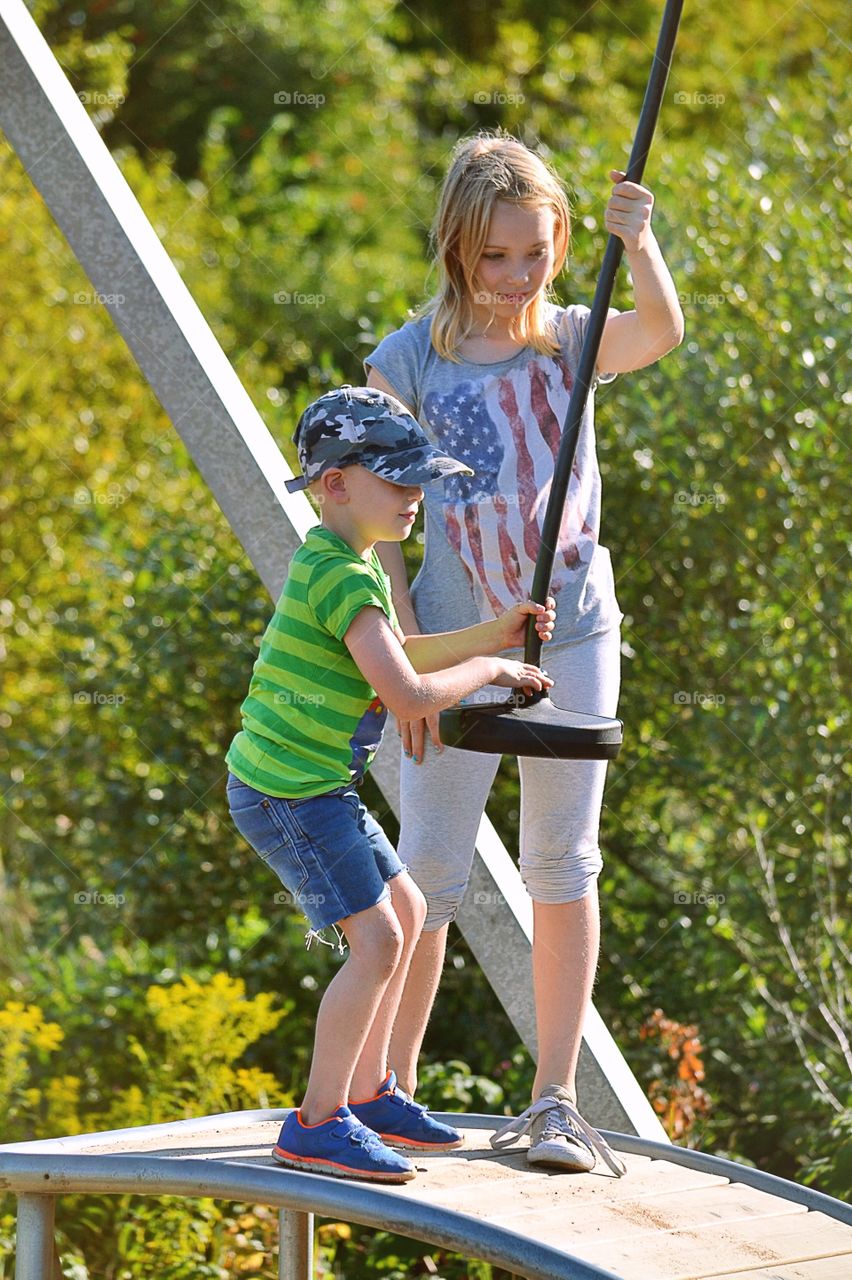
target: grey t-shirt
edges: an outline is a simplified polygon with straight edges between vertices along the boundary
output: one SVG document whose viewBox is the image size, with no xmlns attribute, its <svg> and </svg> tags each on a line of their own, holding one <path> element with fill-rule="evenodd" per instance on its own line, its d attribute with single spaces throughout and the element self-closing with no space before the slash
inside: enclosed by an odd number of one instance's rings
<svg viewBox="0 0 852 1280">
<path fill-rule="evenodd" d="M 437 356 L 430 339 L 431 315 L 410 321 L 385 337 L 364 360 L 365 370 L 374 367 L 415 414 L 432 443 L 474 468 L 475 476 L 454 476 L 424 486 L 426 537 L 423 564 L 412 586 L 412 600 L 420 627 L 426 634 L 451 630 L 488 620 L 529 596 L 553 469 L 589 314 L 587 306 L 549 307 L 561 351 L 556 356 L 542 356 L 529 346 L 499 362 L 482 364 L 465 360 L 457 364 Z M 616 599 L 609 551 L 598 542 L 602 486 L 595 449 L 593 384 L 581 427 L 550 589 L 558 601 L 554 644 L 571 642 L 617 625 L 623 616 Z M 615 374 L 599 374 L 596 381 L 611 381 Z"/>
</svg>

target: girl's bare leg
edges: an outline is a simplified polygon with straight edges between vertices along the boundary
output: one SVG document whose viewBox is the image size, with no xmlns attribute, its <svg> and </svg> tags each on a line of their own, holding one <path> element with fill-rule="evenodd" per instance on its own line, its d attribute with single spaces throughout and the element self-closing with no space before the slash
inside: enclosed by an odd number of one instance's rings
<svg viewBox="0 0 852 1280">
<path fill-rule="evenodd" d="M 533 977 L 539 1049 L 538 1063 L 532 1097 L 537 1098 L 543 1085 L 555 1084 L 564 1086 L 576 1101 L 576 1072 L 584 1021 L 591 997 L 598 959 L 600 934 L 597 886 L 579 901 L 560 904 L 534 903 Z"/>
</svg>

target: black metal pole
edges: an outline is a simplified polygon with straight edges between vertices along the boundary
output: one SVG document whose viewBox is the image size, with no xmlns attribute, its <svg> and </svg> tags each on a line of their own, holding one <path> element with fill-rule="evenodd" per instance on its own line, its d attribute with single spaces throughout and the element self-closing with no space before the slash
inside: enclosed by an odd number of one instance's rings
<svg viewBox="0 0 852 1280">
<path fill-rule="evenodd" d="M 608 241 L 587 325 L 584 342 L 573 384 L 543 523 L 540 546 L 535 568 L 531 598 L 543 603 L 549 591 L 557 543 L 584 411 L 587 403 L 617 270 L 623 253 L 623 241 L 611 233 Z M 684 0 L 667 0 L 653 62 L 626 174 L 626 181 L 640 183 L 656 125 L 669 71 Z M 531 618 L 527 631 L 524 660 L 539 665 L 542 643 Z"/>
</svg>

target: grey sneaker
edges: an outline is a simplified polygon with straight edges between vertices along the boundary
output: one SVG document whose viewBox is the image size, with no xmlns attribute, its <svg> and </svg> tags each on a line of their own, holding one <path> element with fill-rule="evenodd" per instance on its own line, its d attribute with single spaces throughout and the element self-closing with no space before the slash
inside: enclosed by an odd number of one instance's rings
<svg viewBox="0 0 852 1280">
<path fill-rule="evenodd" d="M 564 1171 L 588 1172 L 594 1168 L 597 1153 L 619 1178 L 626 1173 L 626 1168 L 599 1133 L 582 1118 L 569 1092 L 561 1086 L 549 1085 L 544 1087 L 539 1098 L 517 1118 L 491 1136 L 490 1143 L 493 1148 L 499 1149 L 512 1144 L 529 1130 L 530 1142 L 527 1157 L 529 1165 L 558 1168 Z"/>
</svg>

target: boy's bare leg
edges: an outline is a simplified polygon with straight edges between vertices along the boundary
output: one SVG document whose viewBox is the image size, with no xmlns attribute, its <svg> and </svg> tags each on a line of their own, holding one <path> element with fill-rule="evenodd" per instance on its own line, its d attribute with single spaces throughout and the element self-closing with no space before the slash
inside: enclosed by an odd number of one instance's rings
<svg viewBox="0 0 852 1280">
<path fill-rule="evenodd" d="M 396 1073 L 400 1087 L 412 1097 L 416 1092 L 418 1059 L 443 969 L 449 925 L 444 925 L 436 930 L 422 933 L 409 965 L 408 974 L 402 993 L 390 1040 L 389 1063 Z"/>
<path fill-rule="evenodd" d="M 385 990 L 352 1077 L 350 1095 L 353 1100 L 361 1101 L 372 1097 L 387 1074 L 390 1039 L 400 1001 L 409 972 L 410 963 L 421 932 L 426 913 L 426 904 L 421 892 L 407 872 L 402 872 L 389 882 L 392 905 L 402 930 L 404 940 L 401 956 L 395 972 Z"/>
<path fill-rule="evenodd" d="M 576 1072 L 584 1020 L 591 997 L 598 959 L 600 931 L 597 886 L 579 901 L 560 904 L 534 903 L 533 977 L 539 1050 L 538 1062 L 532 1097 L 537 1098 L 542 1087 L 548 1084 L 562 1085 L 576 1098 Z"/>
<path fill-rule="evenodd" d="M 352 1075 L 388 986 L 394 975 L 404 947 L 403 931 L 391 902 L 385 901 L 338 922 L 349 944 L 349 955 L 327 988 L 318 1013 L 312 1062 L 307 1089 L 300 1110 L 305 1124 L 324 1122 L 349 1097 Z"/>
</svg>

